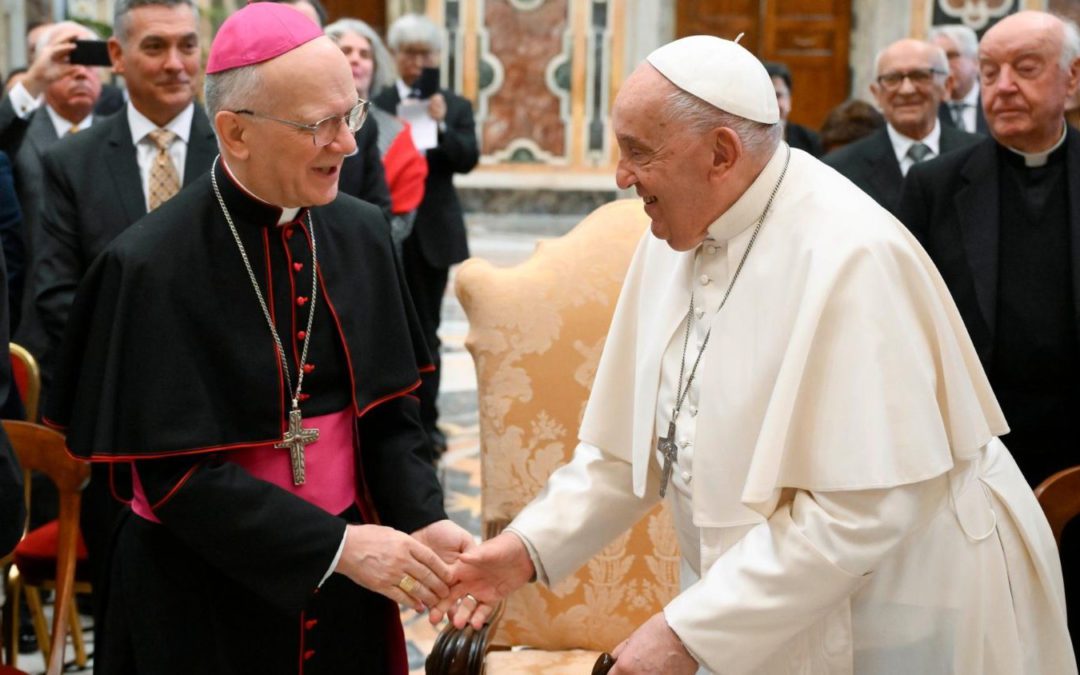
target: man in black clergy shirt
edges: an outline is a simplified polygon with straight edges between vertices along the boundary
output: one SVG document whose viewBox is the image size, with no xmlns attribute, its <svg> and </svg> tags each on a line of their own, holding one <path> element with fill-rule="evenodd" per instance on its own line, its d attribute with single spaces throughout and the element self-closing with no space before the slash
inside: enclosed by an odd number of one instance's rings
<svg viewBox="0 0 1080 675">
<path fill-rule="evenodd" d="M 473 544 L 470 535 L 447 519 L 413 393 L 429 360 L 392 246 L 389 226 L 379 209 L 338 192 L 338 173 L 364 115 L 345 56 L 316 26 L 288 6 L 255 2 L 232 15 L 218 31 L 207 62 L 206 98 L 222 154 L 209 173 L 120 235 L 93 264 L 75 300 L 46 417 L 65 428 L 72 453 L 96 462 L 133 462 L 134 498 L 115 538 L 104 643 L 96 646 L 98 673 L 407 673 L 397 602 L 430 609 L 448 595 L 449 563 Z"/>
<path fill-rule="evenodd" d="M 992 136 L 975 145 L 912 169 L 906 179 L 898 215 L 925 247 L 951 291 L 1011 429 L 1003 439 L 1032 487 L 1061 469 L 1080 463 L 1075 421 L 1080 404 L 1080 133 L 1065 124 L 1064 109 L 1080 78 L 1080 34 L 1075 26 L 1047 13 L 1030 11 L 1008 16 L 985 33 L 979 49 L 982 102 Z M 1080 634 L 1080 554 L 1077 535 L 1066 529 L 1062 550 L 1071 633 L 1076 647 Z"/>
</svg>

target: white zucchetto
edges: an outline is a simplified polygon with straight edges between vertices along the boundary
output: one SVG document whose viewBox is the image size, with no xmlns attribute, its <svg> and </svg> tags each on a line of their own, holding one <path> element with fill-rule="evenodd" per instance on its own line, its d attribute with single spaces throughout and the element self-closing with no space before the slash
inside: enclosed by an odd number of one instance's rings
<svg viewBox="0 0 1080 675">
<path fill-rule="evenodd" d="M 779 123 L 779 110 L 772 81 L 762 63 L 750 52 L 735 42 L 713 36 L 697 35 L 679 39 L 653 50 L 646 60 L 677 87 L 731 114 L 765 124 Z"/>
</svg>

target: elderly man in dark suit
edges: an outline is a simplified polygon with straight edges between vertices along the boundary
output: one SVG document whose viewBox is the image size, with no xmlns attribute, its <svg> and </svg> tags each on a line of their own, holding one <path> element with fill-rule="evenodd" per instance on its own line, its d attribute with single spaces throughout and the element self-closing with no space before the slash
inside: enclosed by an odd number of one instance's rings
<svg viewBox="0 0 1080 675">
<path fill-rule="evenodd" d="M 16 190 L 23 213 L 23 229 L 19 237 L 10 243 L 4 239 L 4 252 L 8 264 L 9 284 L 9 307 L 12 331 L 16 340 L 37 354 L 43 342 L 40 329 L 31 322 L 20 332 L 26 261 L 32 257 L 32 243 L 40 224 L 43 201 L 43 180 L 42 157 L 58 140 L 87 129 L 97 118 L 94 111 L 103 90 L 99 68 L 64 64 L 54 68 L 41 61 L 50 61 L 58 55 L 65 57 L 75 39 L 97 39 L 97 34 L 71 21 L 48 26 L 39 38 L 43 46 L 37 60 L 26 76 L 0 104 L 0 117 L 24 128 L 23 136 L 12 154 Z"/>
<path fill-rule="evenodd" d="M 946 56 L 940 48 L 918 40 L 904 39 L 891 44 L 877 55 L 875 70 L 878 78 L 870 87 L 886 120 L 886 127 L 858 141 L 826 155 L 823 160 L 848 178 L 885 208 L 895 213 L 904 176 L 912 165 L 976 142 L 979 137 L 939 124 L 936 110 L 949 89 L 950 78 Z"/>
<path fill-rule="evenodd" d="M 474 119 L 470 102 L 444 88 L 432 94 L 416 90 L 424 68 L 438 65 L 441 40 L 438 28 L 425 17 L 409 13 L 394 21 L 388 32 L 388 45 L 395 59 L 400 79 L 392 86 L 386 88 L 374 98 L 375 106 L 396 115 L 402 101 L 424 101 L 437 130 L 435 145 L 416 144 L 426 155 L 428 167 L 424 198 L 418 209 L 413 232 L 404 242 L 403 254 L 406 277 L 436 369 L 425 376 L 420 392 L 422 420 L 437 452 L 445 450 L 445 438 L 436 425 L 438 414 L 436 404 L 439 384 L 440 342 L 437 334 L 450 266 L 465 259 L 469 256 L 463 213 L 452 179 L 454 173 L 468 173 L 477 165 L 479 156 Z"/>
<path fill-rule="evenodd" d="M 978 38 L 974 30 L 964 24 L 948 24 L 934 27 L 930 33 L 930 40 L 945 51 L 954 85 L 945 100 L 939 105 L 938 116 L 943 125 L 955 127 L 968 132 L 984 135 L 988 133 L 987 123 L 980 99 L 980 90 L 978 82 Z"/>
<path fill-rule="evenodd" d="M 1066 102 L 1080 82 L 1080 34 L 1075 25 L 1043 12 L 1015 13 L 986 32 L 979 50 L 982 101 L 992 136 L 955 154 L 913 169 L 906 181 L 898 215 L 924 245 L 951 291 L 1012 431 L 1003 438 L 1032 486 L 1061 469 L 1080 463 L 1075 421 L 1080 405 L 1080 135 L 1063 121 Z M 1080 628 L 1074 618 L 1080 615 L 1080 584 L 1076 536 L 1066 536 L 1062 543 L 1067 597 L 1074 644 Z"/>
</svg>

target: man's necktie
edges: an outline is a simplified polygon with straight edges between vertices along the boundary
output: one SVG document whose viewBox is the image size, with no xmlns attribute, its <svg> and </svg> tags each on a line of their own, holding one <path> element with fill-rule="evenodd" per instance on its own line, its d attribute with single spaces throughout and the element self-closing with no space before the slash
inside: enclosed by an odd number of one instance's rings
<svg viewBox="0 0 1080 675">
<path fill-rule="evenodd" d="M 962 101 L 960 102 L 950 102 L 949 106 L 954 123 L 957 128 L 966 131 L 970 131 L 966 126 L 964 115 L 964 111 L 970 105 Z"/>
<path fill-rule="evenodd" d="M 148 136 L 158 149 L 151 166 L 148 185 L 148 208 L 152 211 L 176 194 L 179 190 L 180 185 L 178 172 L 168 152 L 169 147 L 176 137 L 176 133 L 163 129 L 158 129 L 149 133 Z"/>
<path fill-rule="evenodd" d="M 915 164 L 919 163 L 929 158 L 932 153 L 931 148 L 925 144 L 921 143 L 915 143 L 910 146 L 906 154 L 913 162 Z"/>
</svg>

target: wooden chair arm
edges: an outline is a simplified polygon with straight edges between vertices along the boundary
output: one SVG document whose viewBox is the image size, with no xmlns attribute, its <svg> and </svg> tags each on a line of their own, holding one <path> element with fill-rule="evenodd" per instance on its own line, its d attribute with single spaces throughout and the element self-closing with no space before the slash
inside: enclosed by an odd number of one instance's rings
<svg viewBox="0 0 1080 675">
<path fill-rule="evenodd" d="M 459 630 L 449 623 L 440 632 L 425 663 L 425 675 L 482 675 L 486 654 L 493 649 L 490 644 L 496 625 L 502 616 L 505 604 L 501 602 L 496 608 L 488 622 L 478 631 L 469 626 Z"/>
</svg>

